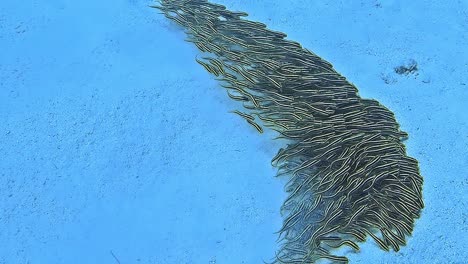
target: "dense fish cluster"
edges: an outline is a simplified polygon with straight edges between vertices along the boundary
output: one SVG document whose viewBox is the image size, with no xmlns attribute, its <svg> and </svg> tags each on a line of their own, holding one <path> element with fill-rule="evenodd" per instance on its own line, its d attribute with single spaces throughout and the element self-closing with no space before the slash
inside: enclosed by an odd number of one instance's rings
<svg viewBox="0 0 468 264">
<path fill-rule="evenodd" d="M 232 99 L 242 102 L 247 112 L 234 111 L 260 132 L 266 127 L 276 130 L 289 143 L 279 151 L 272 161 L 273 165 L 278 167 L 278 175 L 289 177 L 285 188 L 288 196 L 281 209 L 284 219 L 283 225 L 279 233 L 281 244 L 273 262 L 280 263 L 313 263 L 321 258 L 334 262 L 348 262 L 347 257 L 333 255 L 332 250 L 346 245 L 353 250 L 359 250 L 358 242 L 362 242 L 370 235 L 383 250 L 399 250 L 400 246 L 405 245 L 405 237 L 412 233 L 414 220 L 418 218 L 423 207 L 422 190 L 423 179 L 420 175 L 417 160 L 407 156 L 402 140 L 408 135 L 400 130 L 392 112 L 374 100 L 363 99 L 358 96 L 356 87 L 334 70 L 331 64 L 325 61 L 296 42 L 285 39 L 286 34 L 267 29 L 266 24 L 246 20 L 247 13 L 229 11 L 224 6 L 201 0 L 160 0 L 156 7 L 168 18 L 183 27 L 188 35 L 187 41 L 194 43 L 204 54 L 196 59 L 206 70 L 217 77 Z"/>
</svg>

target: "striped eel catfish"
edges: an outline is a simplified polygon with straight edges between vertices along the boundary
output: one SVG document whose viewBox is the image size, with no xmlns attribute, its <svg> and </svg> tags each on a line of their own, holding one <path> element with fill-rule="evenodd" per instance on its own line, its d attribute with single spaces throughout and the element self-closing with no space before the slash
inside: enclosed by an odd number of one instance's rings
<svg viewBox="0 0 468 264">
<path fill-rule="evenodd" d="M 400 128 L 392 112 L 375 100 L 361 98 L 356 87 L 333 69 L 332 65 L 296 42 L 286 39 L 287 34 L 268 29 L 265 24 L 245 19 L 247 13 L 227 10 L 225 6 L 202 0 L 161 0 L 153 7 L 159 9 L 166 17 L 184 28 L 188 36 L 187 40 L 197 46 L 202 53 L 196 59 L 205 69 L 216 77 L 227 91 L 229 97 L 242 103 L 247 112 L 234 111 L 260 132 L 266 127 L 275 130 L 286 143 L 272 160 L 272 165 L 277 167 L 279 176 L 289 177 L 285 189 L 288 195 L 280 210 L 284 218 L 282 228 L 278 231 L 280 244 L 272 263 L 314 263 L 320 259 L 339 264 L 348 262 L 347 257 L 332 254 L 335 248 L 347 247 L 358 252 L 360 243 L 369 236 L 384 250 L 398 251 L 406 242 L 423 207 L 422 192 L 423 179 L 420 174 L 417 160 L 408 156 L 403 142 L 408 136 Z"/>
</svg>

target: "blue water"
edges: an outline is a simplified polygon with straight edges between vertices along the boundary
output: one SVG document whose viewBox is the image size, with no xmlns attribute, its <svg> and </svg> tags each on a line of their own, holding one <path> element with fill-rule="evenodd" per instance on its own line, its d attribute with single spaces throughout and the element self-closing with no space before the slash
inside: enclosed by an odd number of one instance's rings
<svg viewBox="0 0 468 264">
<path fill-rule="evenodd" d="M 270 131 L 261 135 L 239 117 L 228 112 L 240 106 L 230 100 L 214 79 L 195 61 L 196 47 L 185 41 L 184 31 L 147 6 L 154 2 L 137 0 L 69 1 L 64 0 L 32 1 L 2 0 L 0 4 L 0 263 L 50 264 L 61 263 L 159 263 L 163 264 L 196 263 L 261 263 L 272 258 L 277 247 L 275 234 L 282 222 L 279 209 L 285 197 L 283 179 L 277 179 L 269 162 L 283 142 L 272 140 L 276 135 Z M 333 64 L 337 70 L 358 87 L 362 97 L 377 99 L 394 112 L 402 127 L 411 136 L 406 143 L 409 155 L 418 158 L 424 180 L 423 193 L 426 206 L 407 245 L 398 252 L 383 252 L 373 241 L 361 245 L 361 252 L 348 254 L 351 263 L 468 263 L 468 225 L 467 221 L 468 173 L 468 1 L 417 0 L 413 1 L 391 0 L 331 1 L 325 0 L 255 1 L 218 1 L 231 9 L 249 12 L 249 19 L 266 23 L 271 29 L 281 31 Z M 393 68 L 415 62 L 419 71 L 406 75 L 396 74 Z"/>
</svg>

